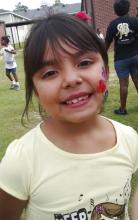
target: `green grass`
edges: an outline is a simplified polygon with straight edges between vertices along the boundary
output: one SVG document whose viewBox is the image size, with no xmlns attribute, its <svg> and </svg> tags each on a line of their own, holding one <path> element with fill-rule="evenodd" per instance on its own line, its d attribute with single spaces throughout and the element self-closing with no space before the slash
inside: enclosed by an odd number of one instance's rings
<svg viewBox="0 0 138 220">
<path fill-rule="evenodd" d="M 5 151 L 8 144 L 13 140 L 19 137 L 26 132 L 29 128 L 24 128 L 21 124 L 21 117 L 24 106 L 25 99 L 24 98 L 24 71 L 23 67 L 22 50 L 18 50 L 16 57 L 18 67 L 17 68 L 19 79 L 21 86 L 21 90 L 19 91 L 11 90 L 9 89 L 10 85 L 9 81 L 5 75 L 5 71 L 3 61 L 4 60 L 0 59 L 0 160 L 4 154 Z M 34 117 L 34 120 L 30 126 L 34 126 L 34 124 L 36 124 L 38 120 L 37 121 Z"/>
<path fill-rule="evenodd" d="M 36 115 L 32 118 L 32 122 L 29 128 L 24 128 L 21 124 L 21 120 L 20 122 L 22 112 L 24 107 L 24 71 L 23 66 L 22 49 L 18 49 L 16 57 L 17 62 L 18 66 L 17 71 L 21 85 L 21 91 L 17 91 L 9 90 L 10 85 L 8 80 L 5 75 L 4 65 L 2 59 L 0 59 L 0 159 L 2 158 L 7 147 L 10 142 L 15 139 L 19 137 L 36 124 L 37 124 L 40 119 Z M 109 88 L 109 96 L 105 106 L 103 114 L 108 117 L 116 120 L 123 123 L 131 126 L 138 131 L 138 99 L 136 91 L 130 79 L 128 100 L 127 101 L 127 106 L 129 114 L 126 116 L 118 116 L 113 114 L 113 110 L 119 106 L 119 87 L 117 77 L 116 77 L 113 65 L 113 54 L 111 51 L 109 55 L 110 65 Z M 132 182 L 132 192 L 138 182 L 138 175 L 134 175 Z"/>
</svg>

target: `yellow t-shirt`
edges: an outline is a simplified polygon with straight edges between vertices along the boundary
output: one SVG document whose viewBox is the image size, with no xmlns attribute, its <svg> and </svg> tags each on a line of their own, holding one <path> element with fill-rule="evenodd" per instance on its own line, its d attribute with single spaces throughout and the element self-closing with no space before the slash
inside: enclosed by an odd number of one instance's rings
<svg viewBox="0 0 138 220">
<path fill-rule="evenodd" d="M 116 145 L 112 148 L 103 152 L 91 154 L 75 154 L 63 151 L 56 146 L 45 137 L 41 130 L 40 125 L 37 126 L 18 140 L 13 141 L 9 146 L 5 155 L 0 165 L 0 186 L 3 190 L 17 198 L 24 200 L 29 200 L 26 212 L 26 220 L 94 220 L 103 219 L 107 220 L 114 219 L 122 219 L 128 220 L 128 202 L 131 190 L 130 182 L 132 175 L 138 167 L 138 135 L 132 128 L 111 120 L 116 131 L 117 141 Z"/>
</svg>

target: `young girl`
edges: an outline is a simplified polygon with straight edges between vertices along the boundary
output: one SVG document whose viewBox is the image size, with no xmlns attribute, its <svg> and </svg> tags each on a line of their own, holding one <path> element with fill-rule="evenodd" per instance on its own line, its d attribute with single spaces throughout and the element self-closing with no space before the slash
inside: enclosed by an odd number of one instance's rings
<svg viewBox="0 0 138 220">
<path fill-rule="evenodd" d="M 16 52 L 10 43 L 8 36 L 4 36 L 2 37 L 1 38 L 1 44 L 3 48 L 0 51 L 0 55 L 3 55 L 4 60 L 5 64 L 5 69 L 6 75 L 10 81 L 11 83 L 10 89 L 16 89 L 14 90 L 18 91 L 20 90 L 20 86 L 18 81 L 18 77 L 16 71 L 17 64 L 16 63 L 14 55 L 16 54 Z"/>
<path fill-rule="evenodd" d="M 99 114 L 101 108 L 103 104 L 104 95 L 106 91 L 106 82 L 108 78 L 108 60 L 106 51 L 101 41 L 87 24 L 70 15 L 57 14 L 52 15 L 36 24 L 31 31 L 26 43 L 24 51 L 24 59 L 26 82 L 26 104 L 23 116 L 28 115 L 29 105 L 31 103 L 33 95 L 37 97 L 40 108 L 40 113 L 43 117 L 43 121 L 37 126 L 21 138 L 12 142 L 8 148 L 0 166 L 0 215 L 2 220 L 19 220 L 23 209 L 26 208 L 26 220 L 90 220 L 105 219 L 128 220 L 128 203 L 131 190 L 130 184 L 132 175 L 138 167 L 138 137 L 136 132 L 130 127 L 104 117 Z M 44 118 L 44 112 L 49 116 Z"/>
</svg>

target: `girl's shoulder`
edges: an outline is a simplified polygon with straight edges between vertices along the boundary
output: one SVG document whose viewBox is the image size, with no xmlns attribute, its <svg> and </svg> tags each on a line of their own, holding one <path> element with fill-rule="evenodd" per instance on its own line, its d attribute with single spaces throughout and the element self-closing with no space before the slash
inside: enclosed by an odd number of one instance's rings
<svg viewBox="0 0 138 220">
<path fill-rule="evenodd" d="M 102 116 L 104 119 L 111 123 L 117 135 L 121 136 L 121 135 L 126 137 L 127 138 L 131 138 L 129 137 L 135 138 L 133 137 L 138 137 L 138 134 L 136 130 L 130 126 L 117 121 L 113 119 Z"/>
<path fill-rule="evenodd" d="M 38 125 L 30 130 L 22 136 L 19 138 L 12 141 L 7 148 L 6 153 L 7 154 L 11 153 L 9 154 L 19 155 L 20 153 L 20 156 L 24 154 L 26 154 L 26 155 L 32 152 L 30 151 L 33 151 L 34 145 L 34 144 L 39 137 L 39 133 L 40 125 L 39 123 Z"/>
<path fill-rule="evenodd" d="M 138 147 L 138 134 L 136 130 L 130 126 L 124 124 L 117 121 L 110 119 L 106 119 L 109 120 L 111 122 L 115 130 L 116 134 L 117 137 L 119 141 L 125 143 L 123 142 L 127 143 L 127 144 L 129 147 L 133 145 L 136 147 Z"/>
<path fill-rule="evenodd" d="M 121 130 L 122 132 L 128 134 L 128 133 L 131 134 L 137 134 L 136 130 L 130 126 L 117 121 L 112 119 L 107 119 L 111 121 L 111 122 L 116 128 L 117 129 Z"/>
<path fill-rule="evenodd" d="M 36 134 L 37 134 L 38 126 L 36 126 L 36 127 L 32 129 L 20 138 L 15 140 L 10 143 L 3 158 L 0 164 L 0 188 L 1 188 L 6 192 L 15 197 L 23 200 L 27 200 L 28 198 L 28 194 L 30 186 L 30 178 L 33 172 L 35 163 L 34 160 L 34 146 Z"/>
</svg>

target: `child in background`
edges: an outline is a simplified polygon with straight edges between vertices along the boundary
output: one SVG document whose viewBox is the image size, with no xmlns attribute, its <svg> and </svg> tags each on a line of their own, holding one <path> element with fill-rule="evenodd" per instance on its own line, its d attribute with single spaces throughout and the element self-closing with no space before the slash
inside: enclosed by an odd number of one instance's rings
<svg viewBox="0 0 138 220">
<path fill-rule="evenodd" d="M 135 130 L 130 127 L 105 117 L 99 114 L 103 104 L 104 95 L 107 87 L 108 71 L 108 57 L 104 46 L 102 42 L 87 24 L 75 17 L 65 14 L 57 14 L 50 16 L 34 25 L 26 42 L 24 50 L 25 79 L 26 85 L 26 104 L 23 116 L 28 115 L 29 108 L 33 95 L 37 97 L 39 105 L 39 109 L 43 119 L 41 123 L 19 139 L 12 142 L 9 146 L 5 155 L 0 164 L 0 213 L 1 219 L 5 220 L 14 219 L 19 220 L 23 209 L 26 208 L 26 220 L 90 220 L 105 219 L 128 220 L 128 203 L 131 191 L 131 181 L 132 175 L 138 167 L 138 136 Z M 44 117 L 44 112 L 47 112 L 47 118 Z"/>
<path fill-rule="evenodd" d="M 96 32 L 98 37 L 104 41 L 104 36 L 98 27 Z"/>
<path fill-rule="evenodd" d="M 15 59 L 14 54 L 16 54 L 15 50 L 14 49 L 10 43 L 8 42 L 10 42 L 8 36 L 5 36 L 1 37 L 1 44 L 3 47 L 0 51 L 0 55 L 4 55 L 3 56 L 5 63 L 5 65 L 6 75 L 11 82 L 10 90 L 11 89 L 15 89 L 17 91 L 21 90 L 20 89 L 20 87 L 18 79 L 16 72 L 16 69 L 17 65 Z"/>
</svg>

